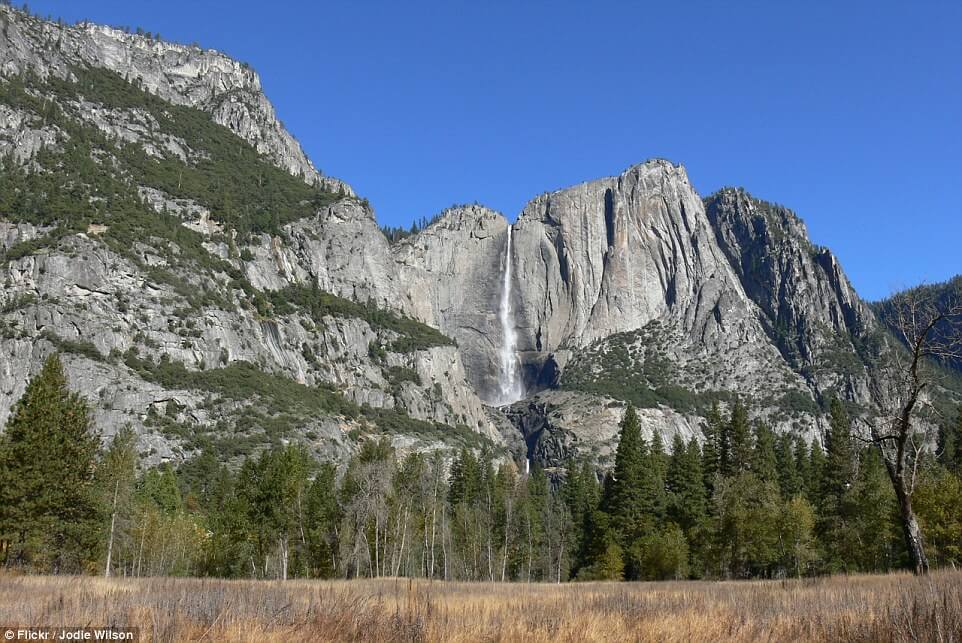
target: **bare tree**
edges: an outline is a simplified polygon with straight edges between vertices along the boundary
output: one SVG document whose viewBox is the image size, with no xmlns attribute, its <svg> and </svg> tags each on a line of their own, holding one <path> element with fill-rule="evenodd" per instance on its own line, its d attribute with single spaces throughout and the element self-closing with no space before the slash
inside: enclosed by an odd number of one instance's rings
<svg viewBox="0 0 962 643">
<path fill-rule="evenodd" d="M 883 352 L 872 379 L 871 392 L 879 413 L 869 424 L 870 442 L 879 448 L 896 495 L 904 537 L 915 575 L 927 574 L 929 566 L 925 551 L 924 538 L 912 506 L 912 498 L 918 478 L 919 466 L 925 451 L 931 447 L 934 423 L 925 419 L 925 411 L 934 411 L 932 404 L 932 390 L 939 380 L 937 364 L 962 357 L 962 304 L 956 301 L 940 301 L 933 290 L 920 287 L 896 295 L 887 304 L 886 316 L 895 333 L 905 346 L 889 346 Z"/>
</svg>

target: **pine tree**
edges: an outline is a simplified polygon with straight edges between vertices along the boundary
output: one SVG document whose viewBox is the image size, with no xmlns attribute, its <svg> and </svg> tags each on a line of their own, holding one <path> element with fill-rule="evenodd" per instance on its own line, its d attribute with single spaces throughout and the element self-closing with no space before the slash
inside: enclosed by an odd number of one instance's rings
<svg viewBox="0 0 962 643">
<path fill-rule="evenodd" d="M 861 450 L 858 472 L 853 489 L 854 505 L 857 510 L 852 518 L 854 531 L 857 538 L 852 547 L 839 553 L 857 569 L 864 571 L 890 571 L 896 564 L 896 556 L 904 550 L 900 528 L 896 521 L 897 509 L 894 491 L 886 472 L 881 454 L 877 448 L 872 447 Z"/>
<path fill-rule="evenodd" d="M 651 445 L 643 464 L 643 472 L 647 473 L 642 477 L 646 485 L 645 491 L 650 497 L 650 510 L 655 523 L 660 524 L 666 516 L 668 501 L 666 489 L 666 481 L 669 457 L 665 452 L 664 444 L 660 432 L 654 430 Z"/>
<path fill-rule="evenodd" d="M 763 422 L 758 422 L 755 427 L 755 441 L 752 457 L 751 469 L 762 481 L 771 482 L 779 482 L 778 465 L 775 446 L 775 435 L 769 426 Z"/>
<path fill-rule="evenodd" d="M 145 500 L 150 502 L 165 515 L 172 515 L 180 511 L 185 507 L 175 471 L 168 463 L 162 466 L 149 469 L 144 473 L 139 482 L 138 487 L 139 495 Z M 249 462 L 253 467 L 254 461 L 246 461 L 245 465 Z"/>
<path fill-rule="evenodd" d="M 465 447 L 460 451 L 459 455 L 452 464 L 449 480 L 449 503 L 455 505 L 462 503 L 471 503 L 477 501 L 481 498 L 483 481 L 482 477 L 481 464 L 471 451 Z"/>
<path fill-rule="evenodd" d="M 615 530 L 611 524 L 612 519 L 604 511 L 595 511 L 590 516 L 587 538 L 585 564 L 578 573 L 577 578 L 581 580 L 622 580 L 624 573 L 624 551 L 617 541 Z"/>
<path fill-rule="evenodd" d="M 822 494 L 824 499 L 838 503 L 843 495 L 851 486 L 855 476 L 856 468 L 855 450 L 851 433 L 850 419 L 838 399 L 833 399 L 830 406 L 830 428 L 826 435 L 826 457 L 822 474 Z"/>
<path fill-rule="evenodd" d="M 650 465 L 652 470 L 658 478 L 664 481 L 666 477 L 667 473 L 669 457 L 666 453 L 663 440 L 659 431 L 655 430 L 652 435 L 650 450 Z"/>
<path fill-rule="evenodd" d="M 794 454 L 795 466 L 800 486 L 800 491 L 810 502 L 814 503 L 815 495 L 810 493 L 810 487 L 809 487 L 811 475 L 810 471 L 811 467 L 809 444 L 806 440 L 800 437 L 794 441 Z"/>
<path fill-rule="evenodd" d="M 954 421 L 940 428 L 938 444 L 939 461 L 950 471 L 962 476 L 962 407 L 960 407 Z"/>
<path fill-rule="evenodd" d="M 825 469 L 826 458 L 824 450 L 817 440 L 813 440 L 810 447 L 805 483 L 806 490 L 806 494 L 813 506 L 818 507 L 823 506 L 823 485 L 822 481 Z"/>
<path fill-rule="evenodd" d="M 727 476 L 733 476 L 750 468 L 752 452 L 751 435 L 751 430 L 749 425 L 747 409 L 740 400 L 736 399 L 722 433 L 722 473 Z"/>
<path fill-rule="evenodd" d="M 0 439 L 0 535 L 11 542 L 10 557 L 14 564 L 25 565 L 44 572 L 78 572 L 86 569 L 89 562 L 99 557 L 95 550 L 101 533 L 101 514 L 94 483 L 95 457 L 99 442 L 91 429 L 88 407 L 79 395 L 68 390 L 67 381 L 60 358 L 54 355 L 48 358 L 39 374 L 29 382 L 23 396 L 16 406 Z"/>
<path fill-rule="evenodd" d="M 571 516 L 573 534 L 569 541 L 569 548 L 572 553 L 572 574 L 576 575 L 579 569 L 587 564 L 587 542 L 590 529 L 590 519 L 593 512 L 597 510 L 601 492 L 600 486 L 595 473 L 587 462 L 583 462 L 580 467 L 569 461 L 565 483 L 562 489 L 562 494 Z"/>
<path fill-rule="evenodd" d="M 212 535 L 206 542 L 202 570 L 205 575 L 228 577 L 246 576 L 250 574 L 250 561 L 254 555 L 250 534 L 253 530 L 250 520 L 251 511 L 245 494 L 239 494 L 237 480 L 226 466 L 221 466 L 207 488 L 207 526 Z"/>
<path fill-rule="evenodd" d="M 645 477 L 652 472 L 645 470 L 644 464 L 647 454 L 647 446 L 641 435 L 639 420 L 633 407 L 629 405 L 622 421 L 614 468 L 612 472 L 609 494 L 603 508 L 611 517 L 611 526 L 622 543 L 629 543 L 643 533 L 646 517 L 646 508 L 650 508 L 651 497 L 645 497 Z"/>
<path fill-rule="evenodd" d="M 833 399 L 830 406 L 830 427 L 825 436 L 826 452 L 820 479 L 820 486 L 818 530 L 825 553 L 825 560 L 828 571 L 834 572 L 851 570 L 853 565 L 849 554 L 859 539 L 854 527 L 854 518 L 858 510 L 852 488 L 857 471 L 856 452 L 851 433 L 850 421 L 839 399 Z"/>
<path fill-rule="evenodd" d="M 775 451 L 779 486 L 783 498 L 790 499 L 802 493 L 803 483 L 797 467 L 794 451 L 795 438 L 790 434 L 784 433 L 776 436 Z"/>
<path fill-rule="evenodd" d="M 280 563 L 279 578 L 286 581 L 291 570 L 291 544 L 299 539 L 302 545 L 305 528 L 304 514 L 311 461 L 307 451 L 301 446 L 291 445 L 283 448 L 276 448 L 262 454 L 259 464 L 260 474 L 257 498 L 259 502 L 255 508 L 259 521 L 268 531 L 275 544 Z"/>
<path fill-rule="evenodd" d="M 674 439 L 667 477 L 667 487 L 669 495 L 668 517 L 687 531 L 691 529 L 703 520 L 706 513 L 707 501 L 701 466 L 701 454 L 697 441 L 693 438 L 686 447 L 680 435 L 676 434 Z"/>
<path fill-rule="evenodd" d="M 715 478 L 721 469 L 720 454 L 720 441 L 723 429 L 723 420 L 717 402 L 713 402 L 705 421 L 701 424 L 704 437 L 704 443 L 702 447 L 702 469 L 706 488 L 710 496 L 714 488 Z"/>
</svg>

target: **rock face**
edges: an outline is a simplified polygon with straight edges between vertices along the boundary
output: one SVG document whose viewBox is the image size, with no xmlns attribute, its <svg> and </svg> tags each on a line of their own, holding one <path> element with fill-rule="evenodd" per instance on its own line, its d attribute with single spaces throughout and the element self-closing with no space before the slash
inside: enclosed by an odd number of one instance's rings
<svg viewBox="0 0 962 643">
<path fill-rule="evenodd" d="M 834 394 L 861 401 L 867 401 L 866 376 L 864 369 L 858 368 L 843 372 L 813 368 L 836 353 L 851 354 L 857 352 L 855 344 L 877 330 L 876 318 L 855 292 L 834 256 L 828 249 L 816 247 L 810 242 L 803 222 L 786 208 L 754 199 L 742 190 L 724 189 L 706 200 L 708 217 L 715 229 L 718 242 L 739 276 L 747 294 L 758 307 L 763 327 L 789 364 L 805 373 L 815 394 L 821 398 Z"/>
<path fill-rule="evenodd" d="M 23 86 L 44 105 L 56 103 L 63 114 L 52 121 L 12 91 L 0 103 L 0 148 L 29 172 L 44 174 L 37 155 L 61 153 L 80 127 L 99 131 L 145 155 L 185 170 L 209 159 L 209 153 L 188 137 L 177 136 L 133 92 L 113 105 L 100 103 L 73 77 L 88 68 L 111 70 L 171 104 L 204 111 L 275 166 L 337 196 L 310 215 L 280 226 L 277 234 L 241 234 L 228 223 L 213 219 L 212 204 L 174 197 L 156 184 L 137 185 L 137 194 L 160 219 L 174 219 L 194 236 L 184 237 L 175 230 L 142 230 L 131 248 L 116 244 L 108 224 L 91 223 L 78 232 L 51 239 L 55 227 L 36 224 L 16 211 L 0 212 L 0 428 L 32 376 L 52 350 L 62 351 L 71 385 L 91 402 L 97 429 L 107 438 L 128 423 L 136 429 L 148 463 L 189 457 L 211 440 L 225 458 L 280 439 L 300 438 L 320 455 L 343 460 L 368 433 L 388 434 L 403 449 L 422 449 L 473 441 L 505 442 L 495 422 L 468 382 L 458 349 L 435 339 L 410 342 L 409 335 L 424 332 L 411 320 L 401 318 L 394 260 L 369 206 L 340 181 L 321 176 L 277 119 L 253 70 L 216 52 L 153 40 L 96 25 L 60 26 L 0 6 L 0 83 L 41 79 Z M 339 295 L 321 311 L 292 305 L 282 313 L 263 302 L 291 287 Z M 53 93 L 45 78 L 60 78 L 81 93 Z M 344 301 L 362 302 L 363 306 L 345 307 Z"/>
<path fill-rule="evenodd" d="M 526 457 L 533 462 L 537 462 L 547 469 L 560 469 L 570 461 L 590 460 L 605 468 L 613 466 L 618 440 L 619 424 L 624 416 L 625 404 L 610 398 L 571 391 L 546 390 L 536 394 L 505 409 L 504 413 L 519 430 L 525 442 Z M 657 431 L 669 445 L 676 434 L 687 441 L 701 434 L 696 421 L 667 408 L 638 409 L 638 418 L 643 434 L 648 440 Z"/>
<path fill-rule="evenodd" d="M 781 234 L 785 247 L 768 247 L 758 239 L 747 239 L 736 250 L 716 207 L 723 194 L 709 198 L 712 216 L 691 186 L 683 167 L 657 160 L 632 167 L 619 176 L 597 180 L 536 198 L 526 206 L 513 227 L 513 305 L 529 394 L 560 385 L 572 394 L 545 393 L 505 410 L 527 437 L 529 456 L 555 466 L 561 457 L 591 454 L 589 424 L 602 445 L 614 435 L 621 412 L 591 410 L 611 401 L 587 395 L 604 388 L 612 357 L 621 353 L 630 365 L 623 374 L 652 389 L 671 385 L 700 400 L 721 392 L 756 398 L 755 413 L 781 428 L 817 438 L 821 415 L 817 405 L 824 382 L 806 376 L 801 364 L 784 356 L 772 330 L 779 327 L 762 300 L 758 280 L 794 283 L 808 324 L 821 329 L 821 318 L 840 320 L 828 333 L 849 333 L 845 320 L 869 325 L 871 316 L 853 293 L 833 259 L 817 259 L 798 250 L 812 247 L 801 224 Z M 495 213 L 477 207 L 449 211 L 435 224 L 394 251 L 403 265 L 400 282 L 413 285 L 414 313 L 456 337 L 472 382 L 485 399 L 495 399 L 501 334 L 496 315 L 508 222 Z M 698 409 L 666 399 L 642 413 L 646 428 L 690 436 L 700 433 Z M 742 251 L 768 257 L 778 264 L 769 275 L 758 275 L 735 256 Z M 827 342 L 812 334 L 800 340 L 814 356 L 822 352 Z M 658 359 L 672 368 L 658 379 L 644 371 Z M 741 192 L 746 213 L 756 211 L 755 201 Z M 855 383 L 841 391 L 852 397 L 859 393 Z M 837 266 L 833 278 L 823 266 Z"/>
<path fill-rule="evenodd" d="M 230 459 L 280 439 L 302 439 L 320 455 L 341 460 L 370 434 L 388 435 L 404 450 L 481 445 L 554 468 L 575 457 L 610 465 L 625 405 L 636 404 L 645 433 L 696 439 L 708 405 L 747 399 L 753 415 L 782 430 L 819 440 L 827 401 L 836 395 L 858 406 L 868 402 L 864 349 L 882 329 L 872 310 L 859 299 L 832 253 L 812 245 L 796 215 L 735 188 L 699 198 L 682 166 L 658 159 L 635 165 L 621 174 L 540 196 L 529 202 L 513 225 L 501 214 L 477 205 L 450 208 L 420 233 L 391 244 L 382 233 L 370 206 L 341 181 L 322 176 L 279 122 L 252 69 L 221 54 L 94 25 L 62 26 L 0 6 L 0 155 L 31 177 L 57 175 L 43 159 L 66 151 L 77 131 L 102 133 L 102 147 L 73 162 L 91 172 L 114 172 L 137 198 L 97 194 L 73 205 L 92 211 L 65 230 L 23 211 L 0 211 L 0 428 L 42 360 L 54 349 L 64 353 L 71 384 L 90 401 L 105 437 L 128 423 L 136 428 L 149 462 L 189 458 L 204 443 Z M 276 211 L 239 223 L 229 195 L 209 193 L 203 180 L 195 193 L 175 195 L 184 173 L 217 159 L 184 129 L 166 122 L 175 105 L 193 108 L 234 133 L 226 147 L 252 145 L 257 161 L 301 189 L 311 186 L 310 209 L 282 219 Z M 499 318 L 507 261 L 511 268 L 509 299 L 527 396 L 497 409 L 505 331 Z M 132 91 L 126 104 L 101 101 L 78 80 L 91 69 L 110 70 L 129 82 L 113 79 Z M 142 218 L 110 219 L 115 198 Z M 30 79 L 60 79 L 71 91 L 58 94 Z M 166 102 L 158 111 L 145 104 L 140 87 Z M 63 118 L 47 119 L 50 102 L 60 105 Z M 134 235 L 115 235 L 125 225 L 140 226 Z M 169 174 L 145 172 L 160 163 Z"/>
<path fill-rule="evenodd" d="M 508 223 L 503 215 L 478 205 L 447 210 L 440 219 L 412 239 L 404 240 L 394 247 L 393 256 L 398 266 L 398 282 L 403 293 L 402 306 L 413 315 L 438 328 L 457 342 L 472 383 L 485 400 L 492 401 L 497 397 L 499 369 L 499 351 L 503 341 L 502 332 L 498 318 L 498 305 L 501 295 L 503 262 L 506 249 Z"/>
<path fill-rule="evenodd" d="M 526 206 L 516 225 L 518 274 L 525 276 L 520 298 L 525 314 L 521 321 L 523 342 L 528 350 L 553 351 L 563 347 L 579 347 L 614 333 L 643 327 L 650 321 L 670 315 L 680 321 L 689 332 L 704 337 L 715 334 L 720 323 L 712 312 L 744 296 L 727 260 L 712 241 L 713 234 L 700 199 L 690 185 L 684 169 L 663 161 L 654 161 L 631 168 L 618 177 L 598 180 L 537 198 Z M 744 312 L 736 309 L 724 322 L 742 324 L 733 317 Z"/>
<path fill-rule="evenodd" d="M 346 183 L 320 174 L 306 156 L 298 143 L 278 120 L 273 107 L 262 91 L 259 77 L 249 66 L 215 51 L 194 46 L 186 46 L 127 33 L 110 27 L 88 23 L 72 26 L 34 19 L 8 7 L 0 7 L 0 76 L 9 77 L 29 72 L 45 77 L 51 75 L 67 79 L 76 64 L 110 69 L 171 103 L 195 107 L 210 113 L 214 121 L 228 128 L 282 168 L 311 182 L 353 196 L 353 191 Z"/>
</svg>

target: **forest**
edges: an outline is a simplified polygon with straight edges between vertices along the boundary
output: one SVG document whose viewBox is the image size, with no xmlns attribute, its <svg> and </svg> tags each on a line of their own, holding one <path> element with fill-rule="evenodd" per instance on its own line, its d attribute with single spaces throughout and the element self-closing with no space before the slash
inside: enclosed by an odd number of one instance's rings
<svg viewBox="0 0 962 643">
<path fill-rule="evenodd" d="M 571 462 L 562 470 L 529 469 L 483 448 L 400 454 L 386 440 L 369 436 L 346 466 L 314 460 L 305 444 L 283 441 L 230 467 L 206 451 L 177 466 L 142 467 L 132 431 L 124 429 L 102 447 L 85 400 L 69 390 L 60 357 L 53 355 L 27 388 L 0 438 L 0 563 L 5 569 L 41 573 L 82 573 L 115 576 L 189 576 L 262 579 L 408 577 L 469 581 L 540 581 L 782 578 L 846 572 L 885 572 L 910 566 L 900 527 L 896 499 L 879 450 L 860 441 L 841 403 L 833 401 L 824 445 L 781 434 L 754 420 L 743 402 L 712 408 L 702 427 L 704 440 L 643 435 L 635 411 L 629 406 L 622 421 L 614 468 L 604 473 L 588 462 Z M 913 499 L 932 567 L 962 565 L 962 410 L 939 431 L 938 443 L 922 460 Z"/>
</svg>

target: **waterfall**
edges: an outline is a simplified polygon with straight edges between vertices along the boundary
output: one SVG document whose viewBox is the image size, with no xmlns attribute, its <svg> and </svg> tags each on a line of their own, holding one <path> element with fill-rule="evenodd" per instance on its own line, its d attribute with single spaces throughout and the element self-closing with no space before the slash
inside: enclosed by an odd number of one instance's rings
<svg viewBox="0 0 962 643">
<path fill-rule="evenodd" d="M 499 403 L 503 405 L 512 403 L 522 398 L 523 394 L 519 365 L 517 355 L 517 335 L 513 320 L 513 315 L 511 303 L 512 275 L 512 225 L 507 227 L 507 241 L 504 256 L 502 292 L 499 313 L 502 332 L 502 344 L 500 354 L 501 367 L 500 380 L 500 398 Z"/>
</svg>

